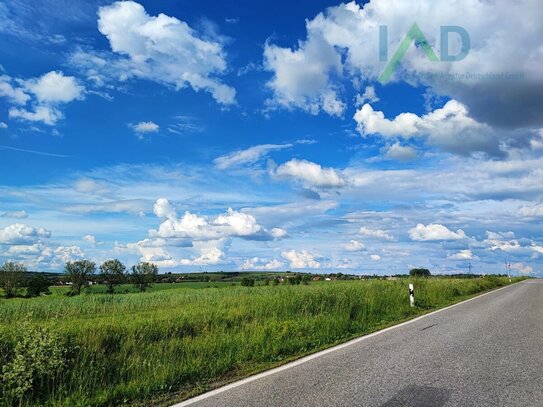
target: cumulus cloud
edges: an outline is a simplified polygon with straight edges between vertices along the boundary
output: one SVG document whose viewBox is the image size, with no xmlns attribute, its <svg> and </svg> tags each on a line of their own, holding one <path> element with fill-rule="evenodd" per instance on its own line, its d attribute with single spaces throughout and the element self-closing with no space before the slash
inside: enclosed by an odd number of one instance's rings
<svg viewBox="0 0 543 407">
<path fill-rule="evenodd" d="M 26 245 L 33 244 L 44 238 L 48 238 L 51 236 L 51 232 L 43 228 L 35 228 L 25 224 L 16 223 L 8 226 L 0 230 L 0 244 L 11 245 Z"/>
<path fill-rule="evenodd" d="M 267 155 L 270 152 L 284 149 L 292 147 L 292 144 L 265 144 L 261 145 L 257 145 L 243 150 L 238 150 L 223 156 L 217 157 L 214 161 L 214 165 L 219 169 L 223 170 L 231 167 L 235 167 L 246 164 L 253 164 L 257 162 Z"/>
<path fill-rule="evenodd" d="M 401 3 L 395 0 L 372 0 L 362 6 L 352 2 L 331 7 L 306 22 L 307 37 L 293 50 L 268 44 L 264 51 L 265 67 L 274 74 L 270 82 L 277 103 L 302 107 L 309 111 L 308 105 L 317 104 L 317 108 L 323 110 L 318 101 L 332 89 L 336 91 L 335 98 L 339 98 L 337 89 L 341 87 L 343 74 L 352 81 L 360 82 L 360 78 L 371 81 L 379 78 L 387 62 L 379 61 L 379 26 L 387 26 L 389 58 L 404 38 L 414 21 L 418 22 L 428 41 L 439 56 L 443 53 L 440 47 L 440 27 L 460 22 L 471 38 L 469 54 L 462 61 L 430 62 L 423 53 L 412 46 L 403 58 L 392 79 L 431 87 L 437 94 L 449 96 L 467 106 L 477 121 L 505 127 L 543 126 L 543 101 L 539 96 L 543 89 L 543 74 L 540 68 L 543 61 L 539 40 L 543 35 L 543 28 L 539 23 L 543 18 L 543 9 L 533 0 L 519 0 L 513 7 L 507 2 L 474 2 L 467 0 L 444 4 L 440 2 L 425 1 Z M 520 81 L 499 75 L 508 73 L 521 73 Z M 459 47 L 458 40 L 451 45 Z M 497 74 L 494 78 L 488 74 Z"/>
<path fill-rule="evenodd" d="M 235 237 L 251 240 L 270 240 L 274 238 L 279 239 L 286 236 L 286 230 L 279 228 L 273 228 L 271 232 L 266 229 L 256 222 L 256 218 L 250 214 L 236 211 L 231 208 L 228 209 L 226 213 L 213 217 L 200 216 L 187 211 L 180 217 L 178 217 L 172 204 L 171 205 L 167 199 L 161 198 L 156 201 L 154 208 L 154 213 L 159 217 L 165 219 L 156 230 L 151 230 L 149 235 L 153 238 L 173 239 L 191 239 L 197 241 L 207 241 L 218 240 L 226 238 Z"/>
<path fill-rule="evenodd" d="M 272 228 L 271 233 L 272 236 L 276 239 L 281 239 L 287 236 L 287 232 L 285 229 L 281 228 Z"/>
<path fill-rule="evenodd" d="M 395 240 L 394 236 L 383 230 L 377 229 L 371 229 L 364 226 L 363 225 L 358 232 L 359 235 L 372 238 L 391 241 Z"/>
<path fill-rule="evenodd" d="M 13 79 L 7 75 L 0 75 L 0 97 L 4 97 L 8 99 L 9 102 L 19 105 L 24 105 L 30 100 L 30 96 L 26 93 L 23 88 L 19 87 L 17 83 Z"/>
<path fill-rule="evenodd" d="M 393 160 L 402 161 L 409 161 L 413 160 L 417 158 L 418 154 L 416 149 L 410 146 L 404 146 L 397 142 L 390 146 L 386 149 L 385 158 Z"/>
<path fill-rule="evenodd" d="M 453 260 L 470 260 L 474 258 L 472 251 L 468 249 L 464 249 L 456 253 L 448 255 L 447 258 Z"/>
<path fill-rule="evenodd" d="M 439 241 L 458 240 L 466 238 L 465 232 L 460 229 L 455 232 L 450 230 L 445 226 L 440 224 L 434 224 L 424 225 L 419 223 L 416 227 L 409 230 L 409 235 L 412 240 L 417 241 Z"/>
<path fill-rule="evenodd" d="M 80 85 L 76 78 L 71 76 L 65 76 L 63 72 L 59 71 L 51 71 L 38 78 L 24 79 L 13 79 L 6 75 L 0 76 L 0 96 L 6 96 L 11 103 L 15 105 L 10 108 L 8 112 L 10 118 L 18 119 L 31 122 L 41 122 L 47 125 L 54 125 L 64 117 L 64 116 L 59 106 L 76 100 L 80 100 L 84 97 L 85 87 Z"/>
<path fill-rule="evenodd" d="M 373 261 L 379 261 L 381 260 L 381 256 L 376 254 L 372 254 L 371 256 L 370 254 L 370 259 Z"/>
<path fill-rule="evenodd" d="M 293 250 L 282 251 L 281 256 L 289 262 L 290 268 L 295 269 L 316 269 L 321 268 L 321 264 L 318 260 L 318 256 L 315 255 L 305 250 L 300 251 L 298 252 Z"/>
<path fill-rule="evenodd" d="M 257 257 L 252 257 L 254 258 L 247 259 L 241 264 L 240 268 L 244 270 L 264 270 L 268 271 L 272 270 L 276 271 L 284 269 L 285 264 L 278 259 L 274 259 L 270 260 Z"/>
<path fill-rule="evenodd" d="M 172 87 L 177 90 L 190 86 L 195 91 L 208 91 L 219 104 L 228 105 L 235 103 L 235 89 L 222 83 L 218 76 L 224 73 L 227 69 L 226 55 L 222 44 L 216 40 L 205 39 L 203 35 L 192 28 L 187 23 L 176 18 L 161 13 L 156 16 L 149 15 L 141 4 L 131 1 L 119 1 L 109 5 L 100 7 L 98 13 L 98 29 L 108 40 L 113 54 L 107 52 L 78 50 L 70 58 L 71 64 L 79 68 L 97 85 L 103 85 L 111 80 L 127 80 L 131 78 L 138 78 L 150 80 Z"/>
<path fill-rule="evenodd" d="M 175 219 L 176 217 L 176 210 L 173 204 L 172 204 L 165 198 L 158 198 L 153 207 L 153 212 L 158 218 Z"/>
<path fill-rule="evenodd" d="M 391 119 L 386 118 L 383 112 L 374 110 L 370 104 L 363 105 L 354 115 L 358 130 L 362 136 L 377 134 L 387 138 L 400 138 L 408 139 L 413 137 L 422 138 L 430 145 L 439 147 L 445 151 L 464 155 L 468 155 L 475 152 L 484 152 L 491 156 L 503 156 L 504 152 L 500 148 L 501 138 L 488 125 L 478 122 L 469 116 L 466 106 L 455 100 L 450 100 L 443 107 L 421 116 L 411 113 L 402 113 Z M 396 153 L 406 153 L 406 148 L 402 148 L 399 144 L 395 144 Z"/>
<path fill-rule="evenodd" d="M 350 240 L 350 242 L 346 244 L 345 249 L 348 251 L 354 252 L 361 251 L 365 251 L 366 249 L 365 245 L 362 243 L 358 241 L 354 240 Z"/>
<path fill-rule="evenodd" d="M 532 274 L 533 274 L 533 269 L 531 266 L 527 265 L 524 264 L 520 262 L 515 262 L 517 263 L 513 263 L 510 265 L 512 270 L 515 270 L 521 274 L 527 275 Z"/>
<path fill-rule="evenodd" d="M 282 164 L 275 169 L 272 174 L 278 177 L 290 178 L 302 182 L 305 186 L 319 188 L 328 188 L 341 187 L 346 184 L 346 180 L 340 172 L 333 168 L 324 168 L 320 165 L 309 161 L 303 160 L 294 159 Z"/>
<path fill-rule="evenodd" d="M 43 103 L 67 103 L 82 98 L 85 88 L 79 84 L 75 77 L 69 76 L 64 76 L 63 72 L 59 71 L 51 71 L 36 79 L 32 79 L 25 82 L 26 89 L 34 94 L 38 102 Z"/>
<path fill-rule="evenodd" d="M 357 107 L 361 106 L 367 102 L 372 103 L 378 102 L 380 99 L 377 95 L 374 86 L 367 86 L 363 94 L 357 94 L 355 98 L 355 106 Z"/>
<path fill-rule="evenodd" d="M 317 114 L 322 111 L 334 116 L 342 116 L 346 107 L 345 103 L 338 97 L 337 90 L 329 81 L 329 75 L 342 73 L 341 55 L 321 38 L 315 36 L 310 42 L 300 42 L 298 49 L 294 50 L 278 47 L 266 41 L 264 51 L 264 69 L 273 72 L 273 77 L 266 85 L 273 91 L 273 98 L 267 102 L 269 108 L 300 108 L 313 114 Z"/>
</svg>

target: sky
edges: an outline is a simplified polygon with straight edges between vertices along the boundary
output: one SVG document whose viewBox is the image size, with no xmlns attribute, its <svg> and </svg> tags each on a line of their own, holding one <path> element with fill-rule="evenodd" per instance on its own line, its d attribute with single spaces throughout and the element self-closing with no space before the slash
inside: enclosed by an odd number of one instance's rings
<svg viewBox="0 0 543 407">
<path fill-rule="evenodd" d="M 435 273 L 505 273 L 507 262 L 515 275 L 541 276 L 543 269 L 543 41 L 543 9 L 537 0 L 500 1 L 460 0 L 456 2 L 373 0 L 366 2 L 305 1 L 237 2 L 168 0 L 128 1 L 0 0 L 0 262 L 19 261 L 32 271 L 62 271 L 65 262 L 86 258 L 98 263 L 117 257 L 129 266 L 143 260 L 158 264 L 160 271 L 279 270 L 365 274 L 398 274 L 423 266 Z"/>
</svg>

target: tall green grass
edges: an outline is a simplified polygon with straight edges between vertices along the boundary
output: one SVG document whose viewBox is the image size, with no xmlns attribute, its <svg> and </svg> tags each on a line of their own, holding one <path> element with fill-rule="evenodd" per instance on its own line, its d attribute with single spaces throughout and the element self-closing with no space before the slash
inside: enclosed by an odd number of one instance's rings
<svg viewBox="0 0 543 407">
<path fill-rule="evenodd" d="M 5 382 L 3 404 L 74 406 L 101 406 L 147 402 L 174 393 L 180 398 L 205 390 L 215 383 L 240 377 L 385 326 L 507 283 L 507 278 L 488 277 L 472 279 L 422 279 L 415 282 L 417 307 L 409 308 L 407 280 L 387 281 L 340 281 L 298 286 L 225 287 L 196 290 L 173 289 L 139 294 L 107 295 L 89 295 L 77 297 L 43 297 L 29 300 L 17 299 L 0 301 L 0 366 L 9 365 L 17 353 L 16 344 L 30 324 L 58 336 L 66 350 L 66 364 L 52 378 L 35 380 L 33 390 L 20 400 L 9 399 Z"/>
</svg>

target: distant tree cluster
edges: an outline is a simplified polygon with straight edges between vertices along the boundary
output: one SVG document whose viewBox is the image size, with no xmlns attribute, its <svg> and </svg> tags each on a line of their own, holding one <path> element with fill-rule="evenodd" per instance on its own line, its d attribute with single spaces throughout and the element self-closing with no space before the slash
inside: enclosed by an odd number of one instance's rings
<svg viewBox="0 0 543 407">
<path fill-rule="evenodd" d="M 106 293 L 113 294 L 116 286 L 127 283 L 132 283 L 140 292 L 144 292 L 156 282 L 159 268 L 153 263 L 143 262 L 133 266 L 129 273 L 124 264 L 117 259 L 104 261 L 99 267 L 99 273 L 95 278 L 106 286 Z M 34 297 L 50 293 L 49 287 L 51 282 L 43 273 L 35 273 L 28 277 L 24 277 L 28 272 L 24 265 L 7 261 L 4 265 L 0 266 L 0 286 L 6 298 L 11 298 L 22 295 L 19 291 L 26 286 L 26 297 Z M 79 295 L 83 289 L 89 286 L 96 272 L 96 264 L 88 260 L 80 260 L 66 263 L 64 269 L 65 278 L 72 284 L 67 296 L 73 296 Z"/>
<path fill-rule="evenodd" d="M 124 283 L 131 282 L 140 292 L 144 292 L 148 288 L 155 282 L 158 274 L 158 268 L 154 263 L 143 262 L 133 266 L 130 273 L 126 273 L 126 267 L 122 262 L 117 259 L 111 259 L 102 263 L 99 268 L 100 272 L 98 276 L 102 283 L 107 286 L 106 292 L 112 295 L 115 291 L 115 287 Z M 85 260 L 66 263 L 65 272 L 72 284 L 72 288 L 68 295 L 79 295 L 82 287 L 86 287 L 89 284 L 90 278 L 96 271 L 96 267 L 95 263 Z"/>
</svg>

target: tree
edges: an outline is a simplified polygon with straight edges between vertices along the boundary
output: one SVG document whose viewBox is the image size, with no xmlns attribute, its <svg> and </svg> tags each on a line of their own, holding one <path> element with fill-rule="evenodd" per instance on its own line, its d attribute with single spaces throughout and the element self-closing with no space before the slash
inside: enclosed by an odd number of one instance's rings
<svg viewBox="0 0 543 407">
<path fill-rule="evenodd" d="M 50 294 L 49 286 L 50 284 L 48 279 L 42 274 L 37 274 L 28 280 L 27 285 L 27 297 L 37 297 L 43 294 Z"/>
<path fill-rule="evenodd" d="M 7 262 L 2 266 L 0 268 L 0 286 L 4 291 L 6 298 L 11 298 L 15 296 L 18 288 L 22 286 L 26 269 L 23 264 L 18 264 L 11 262 Z"/>
<path fill-rule="evenodd" d="M 68 295 L 71 296 L 75 295 L 79 295 L 82 287 L 87 286 L 89 281 L 90 276 L 95 273 L 96 270 L 95 263 L 88 260 L 82 260 L 78 261 L 72 262 L 67 262 L 65 266 L 65 272 L 68 278 L 72 283 L 72 287 Z"/>
<path fill-rule="evenodd" d="M 114 287 L 123 283 L 125 280 L 126 275 L 125 274 L 126 268 L 123 263 L 116 259 L 104 261 L 100 267 L 100 276 L 104 282 L 107 287 L 106 293 L 113 294 L 114 292 Z"/>
<path fill-rule="evenodd" d="M 409 273 L 411 277 L 427 277 L 431 276 L 430 270 L 429 270 L 425 268 L 413 268 L 415 269 L 411 269 Z"/>
<path fill-rule="evenodd" d="M 241 285 L 243 286 L 250 287 L 254 286 L 255 282 L 255 280 L 250 278 L 245 277 L 241 279 Z"/>
<path fill-rule="evenodd" d="M 138 288 L 140 292 L 143 292 L 155 282 L 158 272 L 158 268 L 154 263 L 143 262 L 139 264 L 132 267 L 131 277 L 134 287 Z"/>
</svg>

